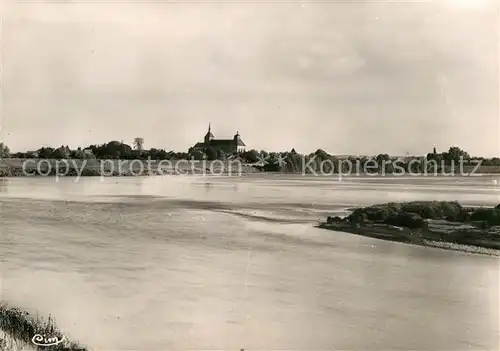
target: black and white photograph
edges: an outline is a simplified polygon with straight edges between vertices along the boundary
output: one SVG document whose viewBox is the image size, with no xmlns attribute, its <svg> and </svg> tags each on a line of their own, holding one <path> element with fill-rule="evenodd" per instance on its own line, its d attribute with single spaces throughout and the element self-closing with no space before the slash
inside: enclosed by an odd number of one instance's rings
<svg viewBox="0 0 500 351">
<path fill-rule="evenodd" d="M 0 0 L 0 351 L 495 351 L 500 349 L 500 0 Z"/>
</svg>

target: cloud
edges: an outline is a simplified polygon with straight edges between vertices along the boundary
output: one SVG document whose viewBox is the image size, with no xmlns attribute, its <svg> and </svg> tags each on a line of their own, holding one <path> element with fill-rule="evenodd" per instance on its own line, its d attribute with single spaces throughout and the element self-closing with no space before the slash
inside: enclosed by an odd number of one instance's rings
<svg viewBox="0 0 500 351">
<path fill-rule="evenodd" d="M 170 149 L 185 149 L 200 138 L 211 120 L 217 136 L 233 135 L 238 128 L 247 143 L 259 148 L 283 149 L 287 148 L 336 150 L 340 153 L 360 153 L 376 148 L 386 148 L 386 152 L 401 153 L 403 149 L 416 153 L 437 141 L 446 144 L 463 140 L 463 147 L 473 153 L 494 153 L 497 140 L 498 61 L 495 12 L 490 10 L 459 11 L 438 3 L 374 2 L 344 3 L 294 3 L 88 4 L 25 4 L 12 7 L 4 14 L 4 125 L 12 135 L 7 141 L 13 149 L 35 147 L 37 143 L 85 143 L 103 142 L 110 139 L 130 140 L 138 134 L 144 137 L 148 145 Z M 470 131 L 473 125 L 487 127 L 481 134 Z M 53 130 L 66 131 L 54 137 Z"/>
</svg>

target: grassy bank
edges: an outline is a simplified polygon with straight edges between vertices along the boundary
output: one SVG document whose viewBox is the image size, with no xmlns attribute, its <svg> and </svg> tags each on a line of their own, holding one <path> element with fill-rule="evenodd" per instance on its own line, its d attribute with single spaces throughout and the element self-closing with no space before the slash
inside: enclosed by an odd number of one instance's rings
<svg viewBox="0 0 500 351">
<path fill-rule="evenodd" d="M 259 172 L 252 166 L 229 161 L 219 161 L 169 160 L 160 161 L 134 160 L 101 160 L 91 159 L 85 160 L 77 159 L 61 160 L 11 159 L 0 159 L 0 177 L 46 176 L 105 176 L 109 177 L 124 176 L 144 176 L 165 175 L 216 174 L 234 174 Z"/>
<path fill-rule="evenodd" d="M 281 167 L 274 164 L 268 164 L 261 166 L 236 160 L 230 161 L 217 160 L 213 161 L 203 160 L 133 160 L 67 159 L 69 160 L 43 159 L 0 158 L 0 177 L 45 176 L 55 176 L 56 174 L 70 176 L 140 176 L 163 175 L 189 175 L 193 174 L 220 175 L 234 175 L 263 172 L 270 173 L 302 174 L 330 176 L 334 175 L 353 176 L 378 175 L 385 176 L 401 176 L 406 174 L 428 176 L 476 175 L 485 174 L 491 175 L 500 174 L 500 167 L 494 166 L 481 166 L 477 168 L 472 165 L 465 165 L 461 168 L 445 166 L 440 168 L 426 171 L 412 170 L 411 174 L 407 169 L 402 173 L 396 170 L 391 171 L 389 168 L 381 170 L 371 170 L 367 174 L 363 168 L 342 169 L 338 167 L 331 169 L 324 167 L 319 161 L 312 164 L 305 163 L 298 155 L 293 155 L 286 159 L 286 164 Z"/>
<path fill-rule="evenodd" d="M 18 349 L 27 350 L 66 351 L 87 351 L 87 347 L 83 346 L 76 342 L 69 340 L 57 327 L 54 320 L 51 316 L 46 320 L 38 316 L 29 313 L 17 307 L 0 302 L 0 350 L 14 350 Z M 58 340 L 64 340 L 56 345 L 47 345 L 53 344 Z M 43 346 L 35 345 L 37 344 L 44 344 Z"/>
<path fill-rule="evenodd" d="M 456 250 L 495 255 L 500 255 L 500 205 L 494 208 L 470 208 L 464 207 L 457 202 L 435 201 L 417 201 L 413 202 L 377 204 L 372 206 L 354 209 L 351 214 L 343 218 L 337 217 L 328 217 L 326 222 L 320 223 L 318 227 L 331 230 L 351 233 L 381 239 L 402 242 L 419 245 L 439 247 Z"/>
</svg>

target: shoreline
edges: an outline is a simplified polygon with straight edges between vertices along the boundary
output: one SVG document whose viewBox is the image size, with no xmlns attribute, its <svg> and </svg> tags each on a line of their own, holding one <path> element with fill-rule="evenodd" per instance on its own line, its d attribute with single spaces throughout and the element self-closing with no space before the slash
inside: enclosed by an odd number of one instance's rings
<svg viewBox="0 0 500 351">
<path fill-rule="evenodd" d="M 415 202 L 381 204 L 354 209 L 351 214 L 343 218 L 337 217 L 328 217 L 326 222 L 322 222 L 315 226 L 317 228 L 368 237 L 376 239 L 434 248 L 500 257 L 500 215 L 500 205 L 495 208 L 478 207 L 466 208 L 455 202 L 413 201 Z M 443 211 L 432 214 L 429 210 L 444 209 L 456 212 L 450 215 L 443 215 Z M 406 206 L 409 210 L 400 210 Z M 399 207 L 399 211 L 393 210 Z"/>
<path fill-rule="evenodd" d="M 334 178 L 338 179 L 349 178 L 392 178 L 396 179 L 407 178 L 417 178 L 421 177 L 432 178 L 448 178 L 489 177 L 500 177 L 500 173 L 455 174 L 423 173 L 359 173 L 343 173 L 321 174 L 297 171 L 262 171 L 252 166 L 248 165 L 236 170 L 212 169 L 208 168 L 204 169 L 199 168 L 178 170 L 174 169 L 156 169 L 154 168 L 149 170 L 133 169 L 121 171 L 115 171 L 107 169 L 103 170 L 91 167 L 80 169 L 73 168 L 65 169 L 64 168 L 58 169 L 53 168 L 46 170 L 11 168 L 4 168 L 0 167 L 0 179 L 5 178 L 54 177 L 140 177 L 163 176 L 199 175 L 216 176 L 237 176 L 253 174 L 290 175 L 315 176 L 319 178 Z"/>
<path fill-rule="evenodd" d="M 419 239 L 410 239 L 401 235 L 401 233 L 391 233 L 385 232 L 379 227 L 364 227 L 365 230 L 358 230 L 361 228 L 354 228 L 334 226 L 321 223 L 321 224 L 314 226 L 317 228 L 329 230 L 343 233 L 356 235 L 381 240 L 396 242 L 418 246 L 435 248 L 452 251 L 456 251 L 473 254 L 477 254 L 500 257 L 500 246 L 497 245 L 497 248 L 493 248 L 484 246 L 460 244 L 451 242 L 428 239 L 423 238 Z"/>
<path fill-rule="evenodd" d="M 500 176 L 500 167 L 483 166 L 476 169 L 469 166 L 458 169 L 448 166 L 422 171 L 373 169 L 371 173 L 367 170 L 353 169 L 341 171 L 335 168 L 325 172 L 322 168 L 311 168 L 293 163 L 288 164 L 280 169 L 263 167 L 253 163 L 244 163 L 233 160 L 188 160 L 184 159 L 176 160 L 133 160 L 111 159 L 107 160 L 99 159 L 68 159 L 64 160 L 52 159 L 26 159 L 4 158 L 0 160 L 0 178 L 10 177 L 57 176 L 94 177 L 140 176 L 177 175 L 237 175 L 259 173 L 275 175 L 296 175 L 340 178 L 355 177 L 442 177 L 457 177 Z"/>
<path fill-rule="evenodd" d="M 67 338 L 57 326 L 54 319 L 49 315 L 48 319 L 43 318 L 38 315 L 33 314 L 14 305 L 11 305 L 0 299 L 0 350 L 32 350 L 36 350 L 85 351 L 89 350 L 87 346 L 83 345 L 76 341 Z"/>
</svg>

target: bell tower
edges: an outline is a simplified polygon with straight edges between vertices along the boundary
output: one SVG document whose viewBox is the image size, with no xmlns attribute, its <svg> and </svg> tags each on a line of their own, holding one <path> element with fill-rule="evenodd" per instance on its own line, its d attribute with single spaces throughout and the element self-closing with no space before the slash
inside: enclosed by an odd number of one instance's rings
<svg viewBox="0 0 500 351">
<path fill-rule="evenodd" d="M 205 134 L 204 140 L 205 144 L 209 144 L 212 139 L 214 139 L 214 135 L 211 132 L 211 126 L 209 122 L 208 131 L 206 135 Z"/>
</svg>

